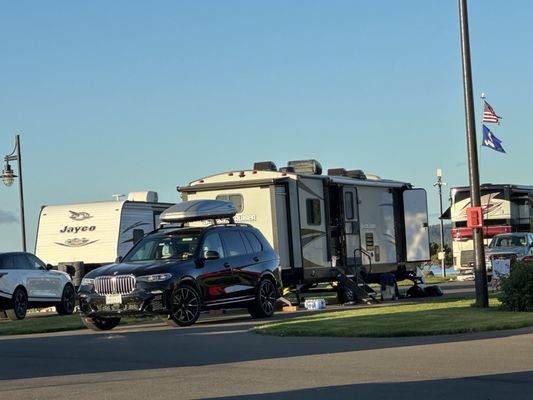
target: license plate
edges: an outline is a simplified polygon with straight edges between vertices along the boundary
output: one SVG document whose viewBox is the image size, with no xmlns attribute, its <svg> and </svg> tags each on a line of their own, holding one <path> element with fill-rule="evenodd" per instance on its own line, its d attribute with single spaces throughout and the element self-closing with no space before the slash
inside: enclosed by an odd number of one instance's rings
<svg viewBox="0 0 533 400">
<path fill-rule="evenodd" d="M 107 295 L 106 296 L 106 304 L 121 304 L 122 302 L 122 295 L 120 294 L 109 294 Z"/>
</svg>

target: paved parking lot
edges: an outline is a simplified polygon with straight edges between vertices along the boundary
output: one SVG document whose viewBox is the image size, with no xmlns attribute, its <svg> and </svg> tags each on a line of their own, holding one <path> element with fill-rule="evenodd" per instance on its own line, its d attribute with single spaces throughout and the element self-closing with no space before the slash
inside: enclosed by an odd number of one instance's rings
<svg viewBox="0 0 533 400">
<path fill-rule="evenodd" d="M 85 330 L 48 334 L 4 337 L 0 338 L 0 381 L 0 399 L 28 399 L 213 399 L 218 398 L 255 399 L 310 399 L 339 398 L 406 399 L 420 398 L 443 399 L 528 399 L 533 388 L 532 345 L 533 329 L 426 337 L 388 338 L 327 338 L 275 337 L 252 334 L 247 330 L 256 323 L 244 314 L 231 313 L 217 316 L 204 315 L 197 325 L 187 328 L 170 328 L 161 323 L 127 326 L 110 332 L 96 333 Z M 459 285 L 452 290 L 458 295 L 468 288 Z M 276 318 L 285 318 L 292 315 L 280 313 Z"/>
</svg>

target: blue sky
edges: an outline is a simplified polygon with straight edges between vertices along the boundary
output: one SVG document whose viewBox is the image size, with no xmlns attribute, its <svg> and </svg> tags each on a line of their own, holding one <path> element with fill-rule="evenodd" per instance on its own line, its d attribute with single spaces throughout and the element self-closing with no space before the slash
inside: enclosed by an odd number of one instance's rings
<svg viewBox="0 0 533 400">
<path fill-rule="evenodd" d="M 13 150 L 15 134 L 21 134 L 28 246 L 33 252 L 39 209 L 44 205 L 112 199 L 112 194 L 146 190 L 157 190 L 161 201 L 179 201 L 175 188 L 206 175 L 251 167 L 254 161 L 273 160 L 280 167 L 290 160 L 316 158 L 326 168 L 361 169 L 384 178 L 408 181 L 427 190 L 431 222 L 435 224 L 438 210 L 435 169 L 443 169 L 446 207 L 449 187 L 468 185 L 467 159 L 458 9 L 458 1 L 428 0 L 390 1 L 212 1 L 46 1 L 3 2 L 0 18 L 0 88 L 0 156 Z M 525 0 L 478 0 L 468 2 L 476 115 L 480 122 L 482 91 L 503 120 L 500 126 L 490 125 L 494 134 L 502 140 L 506 155 L 478 146 L 481 182 L 531 184 L 530 125 L 533 59 L 531 17 L 533 3 Z M 0 251 L 20 249 L 20 217 L 17 186 L 0 186 Z M 481 124 L 476 125 L 479 144 Z"/>
</svg>

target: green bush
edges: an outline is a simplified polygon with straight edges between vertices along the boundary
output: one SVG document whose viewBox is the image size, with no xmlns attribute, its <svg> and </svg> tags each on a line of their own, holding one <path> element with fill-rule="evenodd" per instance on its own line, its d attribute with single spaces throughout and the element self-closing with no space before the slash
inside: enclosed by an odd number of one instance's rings
<svg viewBox="0 0 533 400">
<path fill-rule="evenodd" d="M 511 274 L 507 277 L 502 277 L 500 286 L 501 290 L 498 298 L 501 302 L 501 308 L 510 311 L 533 311 L 533 264 L 529 263 L 523 263 L 519 262 L 511 266 Z"/>
</svg>

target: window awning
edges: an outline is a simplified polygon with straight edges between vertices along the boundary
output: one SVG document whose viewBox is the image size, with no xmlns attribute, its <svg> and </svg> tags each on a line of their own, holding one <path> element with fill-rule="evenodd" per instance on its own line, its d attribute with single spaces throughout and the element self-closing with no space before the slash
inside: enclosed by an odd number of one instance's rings
<svg viewBox="0 0 533 400">
<path fill-rule="evenodd" d="M 448 220 L 451 219 L 451 206 L 447 208 L 439 218 L 440 219 L 444 219 Z"/>
</svg>

